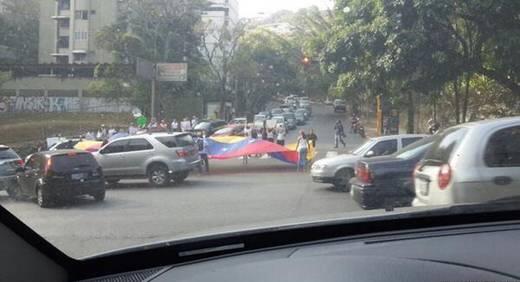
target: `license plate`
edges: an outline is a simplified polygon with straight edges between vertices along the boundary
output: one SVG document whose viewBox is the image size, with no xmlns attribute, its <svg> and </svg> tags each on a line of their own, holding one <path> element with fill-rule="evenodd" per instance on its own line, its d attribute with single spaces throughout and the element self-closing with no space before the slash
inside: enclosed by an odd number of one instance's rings
<svg viewBox="0 0 520 282">
<path fill-rule="evenodd" d="M 76 174 L 72 174 L 71 177 L 72 180 L 80 180 L 85 178 L 85 174 L 83 173 L 80 173 Z"/>
<path fill-rule="evenodd" d="M 429 191 L 429 183 L 424 181 L 422 181 L 418 183 L 418 189 L 420 194 L 424 196 L 428 195 Z"/>
</svg>

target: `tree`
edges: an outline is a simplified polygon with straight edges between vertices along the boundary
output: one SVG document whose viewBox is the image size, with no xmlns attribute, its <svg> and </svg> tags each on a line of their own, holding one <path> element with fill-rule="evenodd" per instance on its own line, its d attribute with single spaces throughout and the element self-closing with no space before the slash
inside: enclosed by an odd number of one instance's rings
<svg viewBox="0 0 520 282">
<path fill-rule="evenodd" d="M 4 63 L 21 64 L 34 64 L 38 62 L 39 23 L 39 3 L 35 0 L 3 0 L 4 12 L 0 14 L 0 46 L 5 46 L 9 52 L 14 54 L 13 58 L 8 58 L 4 59 Z"/>
<path fill-rule="evenodd" d="M 207 74 L 210 80 L 215 82 L 217 86 L 217 96 L 220 103 L 220 116 L 224 119 L 225 111 L 225 104 L 231 96 L 231 76 L 231 66 L 238 48 L 240 40 L 245 33 L 245 24 L 240 22 L 231 28 L 225 23 L 221 26 L 215 26 L 213 22 L 208 22 L 203 27 L 201 47 L 202 45 L 202 53 L 208 64 L 210 70 Z"/>
<path fill-rule="evenodd" d="M 201 73 L 206 63 L 203 59 L 199 50 L 202 34 L 199 28 L 201 21 L 200 12 L 209 4 L 205 0 L 129 0 L 124 2 L 125 6 L 115 24 L 103 28 L 96 36 L 96 42 L 101 48 L 112 51 L 117 63 L 134 64 L 138 58 L 143 58 L 155 63 L 164 62 L 168 63 L 187 62 L 189 66 L 188 71 L 188 82 L 183 84 L 173 83 L 162 83 L 158 89 L 164 99 L 183 94 L 195 95 L 201 88 Z M 121 77 L 118 72 L 103 73 L 99 78 L 108 80 L 101 82 L 97 82 L 92 85 L 96 88 L 116 91 L 109 95 L 113 97 L 121 95 L 118 85 L 128 84 L 135 90 L 133 99 L 139 102 L 138 106 L 149 107 L 149 87 L 145 87 L 145 82 L 140 80 L 133 75 Z"/>
</svg>

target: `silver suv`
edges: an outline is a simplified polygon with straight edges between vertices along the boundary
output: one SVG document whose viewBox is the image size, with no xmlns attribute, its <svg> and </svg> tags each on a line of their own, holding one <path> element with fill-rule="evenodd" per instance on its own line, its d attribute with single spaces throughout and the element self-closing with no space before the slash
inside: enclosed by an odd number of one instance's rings
<svg viewBox="0 0 520 282">
<path fill-rule="evenodd" d="M 413 206 L 445 205 L 468 203 L 476 203 L 520 197 L 520 117 L 513 117 L 465 124 L 450 128 L 439 134 L 422 161 L 418 164 L 415 174 L 415 187 L 416 197 Z"/>
<path fill-rule="evenodd" d="M 148 177 L 150 184 L 157 186 L 164 186 L 169 184 L 172 179 L 176 183 L 182 183 L 188 176 L 191 170 L 199 165 L 200 161 L 198 149 L 191 135 L 184 133 L 155 133 L 132 136 L 115 140 L 107 144 L 97 152 L 92 153 L 102 168 L 107 182 L 111 184 L 115 184 L 121 179 L 131 178 Z"/>
</svg>

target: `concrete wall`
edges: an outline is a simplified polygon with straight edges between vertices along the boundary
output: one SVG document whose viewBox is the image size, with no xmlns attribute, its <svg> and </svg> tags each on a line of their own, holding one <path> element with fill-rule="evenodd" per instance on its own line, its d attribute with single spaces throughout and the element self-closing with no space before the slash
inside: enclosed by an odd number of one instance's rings
<svg viewBox="0 0 520 282">
<path fill-rule="evenodd" d="M 103 98 L 97 97 L 88 97 L 87 88 L 92 79 L 66 78 L 68 79 L 50 78 L 26 78 L 9 81 L 2 85 L 1 92 L 3 96 L 0 96 L 0 113 L 5 112 L 130 112 L 134 108 L 126 101 L 109 101 Z"/>
</svg>

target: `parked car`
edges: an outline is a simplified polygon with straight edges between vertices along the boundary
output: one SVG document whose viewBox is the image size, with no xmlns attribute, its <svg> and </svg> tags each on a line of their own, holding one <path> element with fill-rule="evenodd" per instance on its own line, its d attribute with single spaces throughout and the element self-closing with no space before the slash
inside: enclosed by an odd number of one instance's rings
<svg viewBox="0 0 520 282">
<path fill-rule="evenodd" d="M 283 113 L 284 111 L 280 108 L 275 108 L 271 110 L 271 118 L 276 115 L 279 115 Z"/>
<path fill-rule="evenodd" d="M 269 119 L 268 118 L 266 115 L 260 114 L 258 114 L 254 116 L 254 126 L 257 128 L 263 128 L 264 124 L 265 121 Z"/>
<path fill-rule="evenodd" d="M 210 136 L 220 129 L 226 127 L 227 123 L 225 121 L 221 120 L 202 120 L 204 121 L 200 121 L 194 128 L 193 131 L 202 131 L 206 132 L 207 136 Z"/>
<path fill-rule="evenodd" d="M 296 111 L 294 114 L 296 121 L 297 125 L 305 125 L 306 120 L 305 113 L 301 111 Z"/>
<path fill-rule="evenodd" d="M 464 203 L 479 203 L 520 197 L 520 117 L 513 117 L 465 124 L 450 128 L 437 135 L 432 146 L 415 170 L 415 191 L 416 197 L 413 202 L 413 206 L 446 205 Z"/>
<path fill-rule="evenodd" d="M 246 125 L 248 122 L 246 117 L 242 117 L 238 118 L 235 118 L 231 120 L 228 124 L 229 125 Z"/>
<path fill-rule="evenodd" d="M 407 145 L 424 138 L 427 135 L 413 134 L 407 134 L 405 135 L 384 136 L 382 137 L 372 138 L 349 154 L 345 154 L 319 160 L 314 163 L 311 168 L 311 175 L 314 182 L 323 183 L 330 183 L 339 189 L 345 188 L 350 191 L 350 186 L 349 182 L 355 173 L 355 168 L 357 161 L 363 158 L 370 158 L 380 156 L 390 155 Z"/>
<path fill-rule="evenodd" d="M 306 121 L 310 119 L 311 114 L 309 110 L 306 108 L 299 108 L 295 111 L 295 115 L 298 112 L 300 112 L 304 113 L 305 119 Z"/>
<path fill-rule="evenodd" d="M 356 177 L 352 178 L 350 182 L 351 186 L 351 194 L 354 200 L 364 209 L 371 209 L 401 206 L 409 206 L 415 197 L 413 172 L 417 164 L 423 157 L 434 141 L 434 137 L 429 137 L 415 142 L 415 139 L 402 139 L 404 148 L 392 155 L 359 160 L 356 166 Z M 413 142 L 411 145 L 407 146 L 407 142 Z"/>
<path fill-rule="evenodd" d="M 279 124 L 283 124 L 285 128 L 288 128 L 288 122 L 283 115 L 275 115 L 277 116 L 272 116 L 274 117 L 270 120 L 274 122 L 269 122 L 269 124 L 272 125 L 267 127 L 271 128 L 277 128 Z"/>
<path fill-rule="evenodd" d="M 294 113 L 291 112 L 289 113 L 290 112 L 282 114 L 285 119 L 287 122 L 287 127 L 289 130 L 296 129 L 297 125 L 297 123 L 296 118 Z"/>
<path fill-rule="evenodd" d="M 346 104 L 345 100 L 341 99 L 336 99 L 333 103 L 334 112 L 346 112 Z"/>
<path fill-rule="evenodd" d="M 10 196 L 14 196 L 16 192 L 17 181 L 16 170 L 24 166 L 24 162 L 14 150 L 7 146 L 0 145 L 0 191 L 6 191 Z"/>
<path fill-rule="evenodd" d="M 69 139 L 58 142 L 51 146 L 48 150 L 50 151 L 59 150 L 63 150 L 74 149 L 74 145 L 75 146 L 82 140 L 79 138 L 71 138 L 73 139 Z"/>
<path fill-rule="evenodd" d="M 268 111 L 262 111 L 257 114 L 262 115 L 263 115 L 267 117 L 267 119 L 270 119 L 272 117 L 270 112 Z"/>
<path fill-rule="evenodd" d="M 148 177 L 150 184 L 157 186 L 167 186 L 172 179 L 175 183 L 181 183 L 188 177 L 190 172 L 199 165 L 200 161 L 198 147 L 195 143 L 191 135 L 186 133 L 158 133 L 154 134 L 146 134 L 133 136 L 119 139 L 109 143 L 93 154 L 103 169 L 107 182 L 111 184 L 115 184 L 121 179 L 131 178 Z"/>
<path fill-rule="evenodd" d="M 76 196 L 85 195 L 91 195 L 97 201 L 103 201 L 105 198 L 105 182 L 102 170 L 101 168 L 91 153 L 77 150 L 58 150 L 54 151 L 39 152 L 28 156 L 24 166 L 17 169 L 18 186 L 9 196 L 16 198 L 28 197 L 35 198 L 38 205 L 44 208 L 49 207 L 61 200 L 66 200 Z"/>
</svg>

